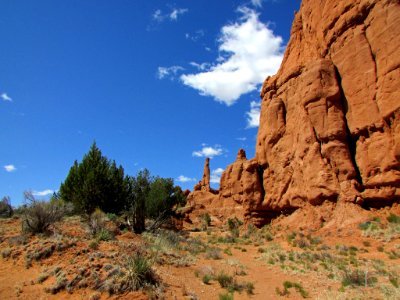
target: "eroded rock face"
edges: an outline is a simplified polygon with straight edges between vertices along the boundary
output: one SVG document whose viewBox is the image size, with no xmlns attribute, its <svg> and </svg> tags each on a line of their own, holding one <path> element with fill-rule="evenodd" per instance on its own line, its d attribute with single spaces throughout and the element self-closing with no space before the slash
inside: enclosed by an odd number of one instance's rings
<svg viewBox="0 0 400 300">
<path fill-rule="evenodd" d="M 300 10 L 296 13 L 291 32 L 291 36 L 281 67 L 276 75 L 265 80 L 261 92 L 262 104 L 255 159 L 247 160 L 244 151 L 240 150 L 236 161 L 226 169 L 222 176 L 219 193 L 211 199 L 207 193 L 203 195 L 209 202 L 210 207 L 234 207 L 233 211 L 243 211 L 243 216 L 257 224 L 265 223 L 271 218 L 284 212 L 290 212 L 301 207 L 320 204 L 327 200 L 335 203 L 340 201 L 378 207 L 391 204 L 400 200 L 400 4 L 398 0 L 303 0 Z"/>
<path fill-rule="evenodd" d="M 391 203 L 400 197 L 399 123 L 400 99 L 400 6 L 398 1 L 380 0 L 362 0 L 320 1 L 304 0 L 295 18 L 288 47 L 278 75 L 266 79 L 262 89 L 262 106 L 255 158 L 263 168 L 263 185 L 266 192 L 262 204 L 265 209 L 277 210 L 289 207 L 296 208 L 309 203 L 316 205 L 327 199 L 334 201 L 342 200 L 373 206 L 379 206 Z"/>
</svg>

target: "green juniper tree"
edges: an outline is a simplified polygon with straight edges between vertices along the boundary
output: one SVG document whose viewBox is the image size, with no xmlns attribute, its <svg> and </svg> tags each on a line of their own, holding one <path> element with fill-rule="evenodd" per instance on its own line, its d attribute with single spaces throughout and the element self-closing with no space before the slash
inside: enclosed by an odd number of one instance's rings
<svg viewBox="0 0 400 300">
<path fill-rule="evenodd" d="M 122 210 L 127 194 L 124 173 L 122 166 L 117 167 L 115 161 L 111 162 L 107 157 L 103 156 L 100 150 L 94 141 L 88 153 L 83 158 L 81 163 L 75 161 L 69 172 L 67 177 L 60 187 L 60 196 L 65 201 L 73 203 L 77 210 L 88 215 L 92 213 L 97 207 L 105 212 L 118 213 Z"/>
<path fill-rule="evenodd" d="M 144 171 L 140 171 L 136 177 L 127 176 L 126 182 L 128 189 L 128 194 L 127 199 L 125 203 L 125 208 L 130 223 L 133 229 L 137 233 L 142 233 L 145 229 L 146 207 L 146 200 L 150 191 L 151 180 L 150 173 L 147 169 L 142 170 Z"/>
</svg>

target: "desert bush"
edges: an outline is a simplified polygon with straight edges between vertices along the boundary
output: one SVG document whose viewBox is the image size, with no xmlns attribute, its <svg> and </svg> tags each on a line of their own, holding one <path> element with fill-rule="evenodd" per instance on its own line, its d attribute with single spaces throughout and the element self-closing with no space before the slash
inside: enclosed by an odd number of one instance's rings
<svg viewBox="0 0 400 300">
<path fill-rule="evenodd" d="M 220 294 L 219 296 L 219 300 L 233 300 L 234 298 L 233 294 L 231 293 L 228 293 L 224 294 Z"/>
<path fill-rule="evenodd" d="M 205 284 L 209 284 L 209 283 L 212 278 L 212 276 L 208 274 L 205 274 L 202 279 L 202 282 Z"/>
<path fill-rule="evenodd" d="M 6 248 L 2 250 L 1 253 L 2 258 L 6 258 L 10 257 L 11 253 L 12 252 L 10 248 Z"/>
<path fill-rule="evenodd" d="M 45 290 L 47 293 L 56 294 L 62 290 L 64 290 L 66 287 L 68 283 L 68 281 L 63 272 L 59 272 L 56 276 L 56 281 L 52 286 L 45 288 Z"/>
<path fill-rule="evenodd" d="M 308 296 L 308 292 L 304 289 L 302 285 L 298 283 L 289 281 L 285 281 L 283 284 L 283 290 L 280 290 L 277 286 L 276 291 L 276 293 L 280 296 L 286 296 L 290 294 L 289 289 L 291 288 L 295 288 L 296 291 L 300 293 L 300 294 L 303 298 L 307 298 Z"/>
<path fill-rule="evenodd" d="M 228 227 L 231 233 L 232 237 L 236 238 L 239 237 L 239 232 L 240 234 L 239 228 L 242 224 L 243 226 L 243 222 L 241 221 L 236 217 L 232 218 L 228 218 L 227 225 L 228 223 Z"/>
<path fill-rule="evenodd" d="M 89 233 L 92 237 L 96 238 L 97 241 L 108 241 L 112 239 L 113 239 L 113 234 L 107 229 L 106 225 L 107 221 L 107 217 L 105 213 L 103 213 L 100 209 L 96 209 L 89 217 L 87 224 Z"/>
<path fill-rule="evenodd" d="M 222 272 L 217 275 L 216 279 L 222 288 L 226 288 L 229 289 L 233 287 L 235 282 L 234 277 L 223 272 Z"/>
<path fill-rule="evenodd" d="M 46 232 L 49 230 L 50 226 L 59 221 L 61 221 L 65 214 L 67 209 L 62 203 L 56 201 L 50 202 L 36 200 L 33 196 L 31 192 L 25 192 L 24 194 L 25 200 L 30 203 L 25 207 L 23 211 L 22 222 L 22 228 L 23 232 L 28 232 L 33 234 Z"/>
<path fill-rule="evenodd" d="M 48 279 L 49 275 L 48 273 L 41 273 L 38 278 L 37 281 L 37 283 L 42 283 Z"/>
<path fill-rule="evenodd" d="M 217 260 L 222 259 L 222 257 L 221 250 L 217 248 L 211 248 L 207 249 L 205 256 L 208 259 L 212 259 Z"/>
<path fill-rule="evenodd" d="M 208 226 L 209 227 L 211 223 L 211 218 L 209 214 L 209 213 L 205 212 L 207 213 L 204 213 L 200 215 L 201 223 L 201 229 L 203 230 L 207 230 Z"/>
<path fill-rule="evenodd" d="M 123 281 L 124 283 L 122 287 L 122 291 L 135 291 L 147 286 L 157 284 L 159 280 L 152 268 L 151 262 L 142 254 L 136 252 L 136 254 L 127 258 L 125 265 L 125 272 L 123 276 Z"/>
<path fill-rule="evenodd" d="M 400 224 L 400 216 L 394 215 L 396 214 L 391 213 L 387 218 L 388 222 L 391 223 Z"/>
<path fill-rule="evenodd" d="M 11 205 L 10 197 L 8 196 L 4 196 L 0 202 L 0 217 L 3 218 L 7 218 L 12 217 L 13 213 L 13 209 Z"/>
<path fill-rule="evenodd" d="M 343 273 L 342 278 L 342 286 L 371 286 L 375 283 L 377 282 L 377 278 L 365 271 L 358 269 L 350 270 L 346 269 Z"/>
</svg>

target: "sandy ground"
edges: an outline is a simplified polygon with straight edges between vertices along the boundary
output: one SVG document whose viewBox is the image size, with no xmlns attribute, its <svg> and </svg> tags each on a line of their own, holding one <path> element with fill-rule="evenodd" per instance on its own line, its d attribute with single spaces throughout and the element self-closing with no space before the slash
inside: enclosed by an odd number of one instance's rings
<svg viewBox="0 0 400 300">
<path fill-rule="evenodd" d="M 210 226 L 202 231 L 192 224 L 186 224 L 185 230 L 172 234 L 175 243 L 164 237 L 165 233 L 141 236 L 128 232 L 118 232 L 114 240 L 98 242 L 97 248 L 92 247 L 93 238 L 89 237 L 84 224 L 78 217 L 69 217 L 55 227 L 55 231 L 49 236 L 21 236 L 21 220 L 17 218 L 0 220 L 0 299 L 174 299 L 217 299 L 230 292 L 221 286 L 216 277 L 223 272 L 231 276 L 240 285 L 251 284 L 253 293 L 248 293 L 246 288 L 232 292 L 233 299 L 300 299 L 304 296 L 311 299 L 400 299 L 400 232 L 386 232 L 395 225 L 385 221 L 390 213 L 399 213 L 399 207 L 366 213 L 354 222 L 350 222 L 345 226 L 329 226 L 316 229 L 311 226 L 294 226 L 293 216 L 281 218 L 267 228 L 248 230 L 246 225 L 240 226 L 240 237 L 229 241 L 232 232 L 225 226 Z M 124 255 L 131 255 L 140 249 L 154 263 L 153 268 L 161 284 L 156 288 L 113 295 L 99 287 L 106 280 L 109 269 L 121 263 Z M 355 269 L 367 273 L 368 284 L 343 286 L 343 274 Z M 382 234 L 374 232 L 369 236 L 358 224 L 376 219 Z M 50 289 L 56 285 L 58 277 L 54 273 L 58 267 L 72 287 L 62 287 L 53 294 Z M 283 285 L 285 280 L 298 285 L 307 293 L 302 295 L 294 286 L 285 293 Z M 205 274 L 210 278 L 208 283 L 203 283 Z M 44 273 L 48 278 L 40 280 Z"/>
</svg>

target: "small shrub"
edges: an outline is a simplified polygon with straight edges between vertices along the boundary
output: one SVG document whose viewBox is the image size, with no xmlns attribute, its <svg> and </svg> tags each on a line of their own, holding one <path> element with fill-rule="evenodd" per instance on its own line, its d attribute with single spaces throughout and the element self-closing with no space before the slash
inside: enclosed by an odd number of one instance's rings
<svg viewBox="0 0 400 300">
<path fill-rule="evenodd" d="M 9 245 L 12 246 L 26 245 L 28 242 L 28 237 L 25 235 L 17 235 L 19 236 L 10 237 L 8 240 Z"/>
<path fill-rule="evenodd" d="M 10 257 L 11 253 L 11 249 L 10 248 L 6 248 L 2 250 L 1 253 L 2 258 L 6 258 Z"/>
<path fill-rule="evenodd" d="M 202 229 L 205 230 L 211 225 L 211 218 L 208 212 L 205 213 L 200 216 L 201 217 L 202 225 Z"/>
<path fill-rule="evenodd" d="M 228 275 L 223 272 L 222 272 L 217 275 L 216 279 L 222 288 L 228 288 L 228 289 L 234 285 L 234 280 L 233 276 Z"/>
<path fill-rule="evenodd" d="M 231 256 L 233 255 L 231 249 L 230 248 L 226 248 L 226 250 L 225 248 L 223 252 L 228 255 Z"/>
<path fill-rule="evenodd" d="M 88 220 L 88 224 L 87 222 L 89 232 L 92 237 L 95 237 L 100 231 L 105 230 L 106 222 L 106 214 L 99 209 L 97 209 L 89 216 Z"/>
<path fill-rule="evenodd" d="M 112 213 L 107 213 L 106 215 L 109 221 L 114 222 L 114 223 L 117 222 L 118 218 L 118 216 L 116 214 Z"/>
<path fill-rule="evenodd" d="M 212 259 L 217 260 L 222 259 L 222 257 L 221 250 L 217 248 L 211 248 L 207 250 L 205 256 L 208 259 Z"/>
<path fill-rule="evenodd" d="M 234 298 L 233 294 L 231 293 L 227 293 L 223 294 L 220 294 L 219 296 L 219 300 L 233 300 Z"/>
<path fill-rule="evenodd" d="M 400 284 L 399 283 L 397 274 L 393 273 L 390 273 L 389 276 L 389 280 L 392 285 L 396 288 L 399 288 Z"/>
<path fill-rule="evenodd" d="M 289 289 L 291 288 L 295 288 L 296 291 L 300 293 L 300 294 L 303 298 L 307 298 L 308 296 L 308 292 L 306 291 L 305 290 L 301 284 L 294 282 L 289 281 L 285 281 L 283 284 L 283 290 L 280 290 L 277 286 L 276 291 L 276 293 L 280 296 L 285 296 L 290 294 Z"/>
<path fill-rule="evenodd" d="M 50 274 L 45 273 L 41 273 L 38 278 L 37 281 L 37 283 L 42 283 L 48 279 L 49 275 Z"/>
<path fill-rule="evenodd" d="M 370 247 L 371 245 L 372 244 L 368 241 L 363 241 L 363 245 L 366 247 Z"/>
<path fill-rule="evenodd" d="M 238 238 L 240 233 L 239 228 L 242 224 L 243 226 L 243 222 L 241 221 L 236 217 L 234 218 L 228 218 L 228 222 L 227 220 L 228 227 L 231 233 L 234 238 Z"/>
<path fill-rule="evenodd" d="M 377 282 L 377 278 L 373 276 L 370 276 L 367 272 L 357 269 L 353 270 L 345 270 L 342 277 L 342 286 L 346 287 L 347 286 L 371 286 L 375 283 Z"/>
<path fill-rule="evenodd" d="M 99 242 L 96 240 L 94 240 L 90 242 L 88 246 L 89 246 L 89 248 L 93 250 L 97 250 L 99 246 Z"/>
<path fill-rule="evenodd" d="M 367 222 L 360 223 L 358 227 L 360 227 L 358 228 L 364 231 L 368 231 L 366 230 L 371 231 L 378 230 L 379 228 L 378 224 L 375 222 L 371 221 L 367 221 Z"/>
<path fill-rule="evenodd" d="M 400 224 L 400 216 L 394 215 L 396 214 L 391 213 L 387 218 L 387 219 L 389 223 Z"/>
<path fill-rule="evenodd" d="M 66 212 L 66 206 L 59 201 L 45 202 L 47 201 L 39 201 L 34 198 L 30 192 L 25 192 L 25 198 L 30 204 L 25 207 L 23 211 L 23 215 L 22 226 L 23 232 L 28 232 L 34 234 L 47 232 L 51 226 L 56 222 L 61 221 L 64 216 Z"/>
<path fill-rule="evenodd" d="M 11 205 L 10 197 L 8 196 L 4 196 L 0 202 L 0 218 L 8 218 L 12 217 L 13 213 L 13 209 Z"/>
<path fill-rule="evenodd" d="M 245 289 L 247 294 L 249 295 L 253 295 L 254 293 L 254 284 L 251 282 L 247 282 L 243 285 L 245 285 Z"/>
<path fill-rule="evenodd" d="M 113 239 L 113 235 L 106 229 L 104 228 L 100 230 L 96 235 L 96 239 L 99 241 L 109 241 Z"/>
<path fill-rule="evenodd" d="M 56 281 L 53 286 L 45 288 L 45 291 L 48 293 L 55 294 L 66 288 L 68 281 L 66 278 L 64 273 L 63 272 L 59 272 L 56 277 Z"/>
<path fill-rule="evenodd" d="M 209 284 L 209 283 L 212 278 L 209 274 L 205 274 L 202 279 L 202 282 L 205 284 Z"/>
<path fill-rule="evenodd" d="M 297 235 L 296 232 L 293 232 L 287 235 L 287 239 L 288 243 L 292 244 L 291 243 L 293 242 Z"/>
<path fill-rule="evenodd" d="M 252 223 L 248 224 L 246 234 L 245 232 L 244 238 L 249 238 L 254 235 L 257 231 L 256 227 L 252 224 L 250 224 Z"/>
<path fill-rule="evenodd" d="M 142 254 L 136 253 L 135 255 L 128 257 L 125 266 L 126 272 L 124 276 L 124 286 L 123 290 L 130 291 L 135 291 L 149 285 L 153 285 L 157 283 L 158 279 L 153 271 L 152 266 L 149 260 Z"/>
</svg>

